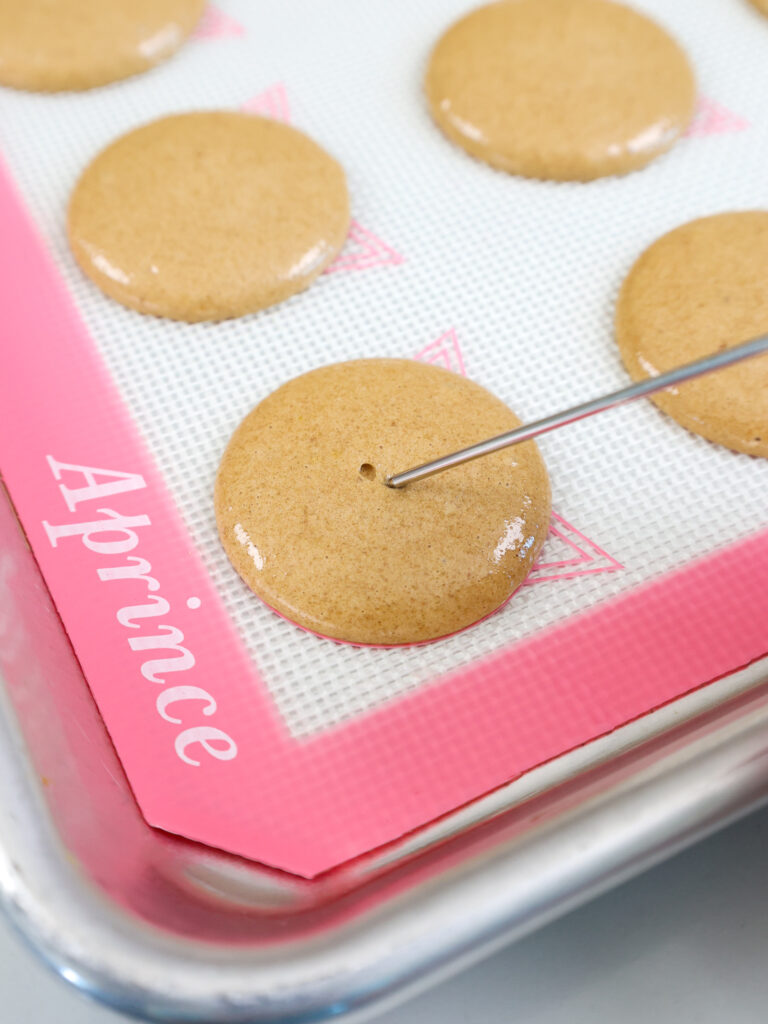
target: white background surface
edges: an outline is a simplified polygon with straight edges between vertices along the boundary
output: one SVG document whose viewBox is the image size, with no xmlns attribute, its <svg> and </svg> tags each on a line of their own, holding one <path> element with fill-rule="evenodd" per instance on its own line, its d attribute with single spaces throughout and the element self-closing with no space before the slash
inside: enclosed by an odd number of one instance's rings
<svg viewBox="0 0 768 1024">
<path fill-rule="evenodd" d="M 768 893 L 768 810 L 763 810 L 668 862 L 521 941 L 482 964 L 379 1019 L 382 1024 L 614 1024 L 761 1024 L 768 1019 Z M 4 922 L 0 923 L 0 1024 L 115 1024 L 125 1019 L 90 1003 L 40 967 Z"/>
</svg>

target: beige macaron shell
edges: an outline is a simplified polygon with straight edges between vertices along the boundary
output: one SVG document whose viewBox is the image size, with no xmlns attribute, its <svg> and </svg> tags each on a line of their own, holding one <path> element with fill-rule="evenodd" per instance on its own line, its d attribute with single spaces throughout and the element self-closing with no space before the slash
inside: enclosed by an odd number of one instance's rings
<svg viewBox="0 0 768 1024">
<path fill-rule="evenodd" d="M 240 316 L 266 308 L 306 288 L 336 256 L 345 241 L 349 223 L 349 203 L 344 172 L 338 163 L 307 136 L 286 124 L 247 114 L 217 111 L 175 115 L 147 124 L 117 139 L 91 162 L 76 185 L 69 207 L 68 230 L 71 249 L 81 268 L 107 295 L 138 311 L 185 321 L 216 320 Z"/>
<path fill-rule="evenodd" d="M 752 5 L 758 10 L 764 14 L 768 15 L 768 0 L 751 0 Z"/>
<path fill-rule="evenodd" d="M 206 0 L 0 0 L 0 83 L 22 89 L 37 91 L 81 90 L 105 84 L 141 72 L 171 56 L 194 29 L 204 10 Z"/>
<path fill-rule="evenodd" d="M 631 9 L 608 0 L 505 0 L 476 9 L 449 28 L 437 43 L 430 58 L 426 78 L 426 93 L 433 118 L 448 138 L 474 156 L 502 170 L 532 178 L 583 181 L 638 169 L 670 148 L 689 123 L 694 111 L 696 87 L 690 64 L 678 44 L 657 24 Z"/>
<path fill-rule="evenodd" d="M 233 565 L 251 589 L 282 615 L 320 634 L 357 643 L 382 644 L 414 643 L 444 636 L 472 624 L 497 609 L 524 580 L 549 529 L 550 491 L 546 469 L 532 441 L 398 490 L 385 487 L 384 476 L 514 427 L 520 422 L 504 404 L 480 386 L 446 370 L 409 360 L 371 359 L 327 366 L 288 382 L 260 403 L 237 428 L 222 458 L 216 483 L 215 506 L 221 540 Z M 359 470 L 370 466 L 371 479 Z"/>
<path fill-rule="evenodd" d="M 764 334 L 768 331 L 768 211 L 750 211 L 715 215 L 690 222 L 666 234 L 647 249 L 635 263 L 622 287 L 616 311 L 616 336 L 622 358 L 633 379 L 640 380 Z M 653 396 L 654 403 L 692 432 L 737 451 L 768 457 L 768 356 L 760 356 Z"/>
</svg>

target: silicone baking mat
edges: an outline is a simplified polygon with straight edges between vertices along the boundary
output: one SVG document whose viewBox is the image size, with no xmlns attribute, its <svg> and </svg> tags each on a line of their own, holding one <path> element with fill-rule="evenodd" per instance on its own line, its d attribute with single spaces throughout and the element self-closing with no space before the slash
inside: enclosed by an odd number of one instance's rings
<svg viewBox="0 0 768 1024">
<path fill-rule="evenodd" d="M 768 631 L 759 610 L 768 577 L 768 462 L 731 453 L 688 434 L 648 404 L 628 407 L 547 437 L 541 445 L 552 479 L 554 510 L 550 537 L 527 583 L 502 612 L 460 635 L 428 646 L 391 650 L 357 649 L 315 637 L 278 618 L 255 599 L 232 571 L 217 540 L 211 494 L 218 458 L 241 416 L 285 379 L 323 363 L 379 354 L 437 361 L 490 387 L 525 420 L 625 384 L 611 329 L 615 295 L 634 258 L 656 237 L 683 221 L 717 211 L 768 206 L 764 164 L 768 127 L 762 97 L 768 86 L 768 23 L 743 0 L 646 0 L 634 4 L 667 26 L 687 49 L 698 75 L 701 100 L 688 134 L 671 153 L 639 173 L 584 185 L 524 181 L 488 169 L 449 145 L 430 123 L 420 89 L 425 60 L 434 39 L 467 5 L 453 0 L 387 5 L 231 2 L 209 10 L 195 38 L 168 64 L 135 79 L 88 93 L 47 96 L 1 91 L 2 149 L 13 181 L 54 262 L 48 262 L 8 182 L 3 185 L 4 363 L 0 391 L 6 411 L 0 466 L 146 817 L 153 824 L 308 875 L 389 840 L 766 652 Z M 169 111 L 239 107 L 291 121 L 331 151 L 347 169 L 354 217 L 347 248 L 311 290 L 264 314 L 219 324 L 187 325 L 141 316 L 108 300 L 80 275 L 65 244 L 65 209 L 73 183 L 91 156 L 119 133 Z M 167 486 L 185 525 L 164 496 Z M 139 447 L 131 419 L 150 450 Z"/>
</svg>

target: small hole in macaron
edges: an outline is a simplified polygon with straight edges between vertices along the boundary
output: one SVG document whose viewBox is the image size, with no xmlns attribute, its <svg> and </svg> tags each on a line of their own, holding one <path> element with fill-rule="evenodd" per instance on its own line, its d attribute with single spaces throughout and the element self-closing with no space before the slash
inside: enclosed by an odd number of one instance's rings
<svg viewBox="0 0 768 1024">
<path fill-rule="evenodd" d="M 363 463 L 360 467 L 359 472 L 362 477 L 367 480 L 374 480 L 376 476 L 376 472 L 374 466 L 369 463 Z"/>
</svg>

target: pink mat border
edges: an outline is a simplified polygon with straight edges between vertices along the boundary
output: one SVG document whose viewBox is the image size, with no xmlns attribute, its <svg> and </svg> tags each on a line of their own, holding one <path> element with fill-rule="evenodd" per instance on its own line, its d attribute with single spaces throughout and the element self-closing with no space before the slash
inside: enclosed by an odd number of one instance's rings
<svg viewBox="0 0 768 1024">
<path fill-rule="evenodd" d="M 2 283 L 2 338 L 0 469 L 141 808 L 149 824 L 309 877 L 394 839 L 502 785 L 539 764 L 599 736 L 768 652 L 768 529 L 424 687 L 373 712 L 302 742 L 291 738 L 224 611 L 178 513 L 6 171 L 0 165 L 0 247 L 5 267 Z M 156 595 L 169 607 L 155 633 L 177 629 L 188 656 L 182 673 L 156 661 L 163 653 L 132 649 L 127 641 L 145 635 L 157 618 L 120 625 L 118 610 L 148 601 L 145 583 L 99 579 L 98 569 L 125 560 L 87 549 L 77 531 L 50 544 L 51 528 L 103 520 L 107 509 L 134 524 L 135 554 L 151 563 Z M 49 457 L 62 463 L 141 474 L 144 487 L 67 508 L 60 486 L 82 487 L 83 475 L 59 468 L 56 480 Z M 180 731 L 207 726 L 223 730 L 237 742 L 237 755 L 224 761 L 192 745 L 200 765 L 184 763 L 173 748 Z M 156 711 L 160 693 L 177 697 L 165 710 L 180 722 L 169 722 Z M 97 532 L 96 539 L 128 537 Z"/>
</svg>

